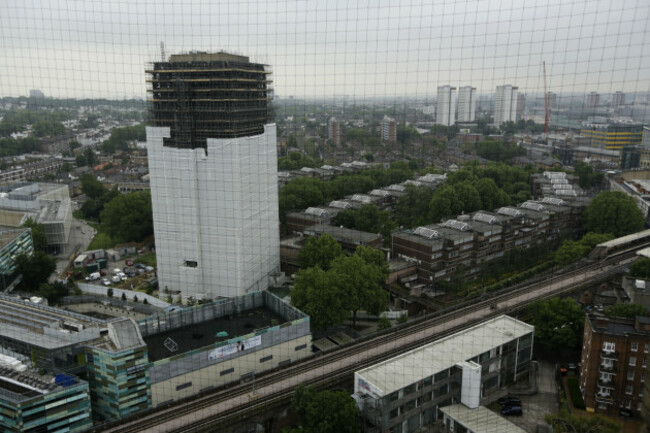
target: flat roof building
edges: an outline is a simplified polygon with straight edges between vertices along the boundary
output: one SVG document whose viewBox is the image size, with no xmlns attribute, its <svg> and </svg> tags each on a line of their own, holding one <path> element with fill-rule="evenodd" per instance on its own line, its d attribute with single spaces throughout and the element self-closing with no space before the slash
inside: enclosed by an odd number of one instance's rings
<svg viewBox="0 0 650 433">
<path fill-rule="evenodd" d="M 362 414 L 371 426 L 368 432 L 405 431 L 412 432 L 441 418 L 439 409 L 461 402 L 472 409 L 495 400 L 502 389 L 527 374 L 531 359 L 534 327 L 507 316 L 499 316 L 370 367 L 354 372 L 354 388 L 356 399 L 362 407 Z"/>
</svg>

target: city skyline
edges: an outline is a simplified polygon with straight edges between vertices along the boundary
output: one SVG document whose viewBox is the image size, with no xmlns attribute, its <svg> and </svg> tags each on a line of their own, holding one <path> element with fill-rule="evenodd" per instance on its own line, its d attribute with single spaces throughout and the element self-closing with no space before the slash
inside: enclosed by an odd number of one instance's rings
<svg viewBox="0 0 650 433">
<path fill-rule="evenodd" d="M 210 5 L 194 0 L 157 5 L 158 11 L 153 15 L 146 0 L 138 0 L 124 4 L 54 1 L 43 7 L 11 0 L 2 10 L 0 39 L 6 59 L 0 67 L 0 95 L 17 97 L 37 88 L 52 97 L 101 97 L 116 99 L 145 96 L 144 65 L 160 59 L 160 41 L 164 42 L 166 52 L 219 51 L 249 53 L 252 61 L 274 65 L 275 89 L 279 95 L 302 97 L 323 97 L 346 94 L 362 97 L 434 96 L 439 84 L 463 82 L 476 87 L 478 93 L 485 93 L 499 85 L 513 82 L 523 93 L 543 93 L 542 60 L 547 61 L 548 89 L 558 93 L 586 93 L 642 92 L 650 89 L 650 59 L 643 56 L 643 48 L 650 38 L 648 31 L 649 10 L 642 1 L 621 5 L 610 1 L 575 2 L 559 5 L 536 2 L 523 6 L 508 0 L 495 5 L 484 1 L 457 2 L 446 1 L 433 5 L 418 0 L 398 7 L 390 1 L 352 5 L 342 2 L 219 2 Z"/>
</svg>

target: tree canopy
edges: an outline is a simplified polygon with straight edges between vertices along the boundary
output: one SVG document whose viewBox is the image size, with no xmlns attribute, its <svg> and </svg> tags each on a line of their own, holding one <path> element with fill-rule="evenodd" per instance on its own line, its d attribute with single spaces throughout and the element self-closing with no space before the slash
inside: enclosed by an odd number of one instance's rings
<svg viewBox="0 0 650 433">
<path fill-rule="evenodd" d="M 293 394 L 291 407 L 300 420 L 300 426 L 296 429 L 288 430 L 292 433 L 361 433 L 359 422 L 360 413 L 351 395 L 342 391 L 319 391 L 312 387 L 301 383 Z"/>
<path fill-rule="evenodd" d="M 650 279 L 650 258 L 643 257 L 634 262 L 630 267 L 630 276 L 634 278 L 643 279 Z"/>
<path fill-rule="evenodd" d="M 357 312 L 362 309 L 378 316 L 385 308 L 388 301 L 388 293 L 381 287 L 388 274 L 388 266 L 381 252 L 370 248 L 359 246 L 352 256 L 338 255 L 331 263 L 329 270 L 324 271 L 318 266 L 305 269 L 298 272 L 294 286 L 291 292 L 291 301 L 293 305 L 309 315 L 312 324 L 315 329 L 320 329 L 341 324 L 352 312 L 353 318 L 353 326 L 355 325 Z"/>
<path fill-rule="evenodd" d="M 621 192 L 605 191 L 595 197 L 585 211 L 585 230 L 600 233 L 612 233 L 615 237 L 619 237 L 642 230 L 644 225 L 644 217 L 642 211 L 637 207 L 633 198 Z"/>
<path fill-rule="evenodd" d="M 598 189 L 602 185 L 604 178 L 604 174 L 600 172 L 595 172 L 593 168 L 589 164 L 582 162 L 576 162 L 574 165 L 575 174 L 579 177 L 579 186 L 584 189 L 588 189 L 593 188 Z"/>
<path fill-rule="evenodd" d="M 102 145 L 102 149 L 105 153 L 112 154 L 118 150 L 127 151 L 129 148 L 129 141 L 146 141 L 146 132 L 144 123 L 137 125 L 111 129 L 111 136 Z"/>
<path fill-rule="evenodd" d="M 321 269 L 326 271 L 330 269 L 331 262 L 336 258 L 344 253 L 340 244 L 326 233 L 317 237 L 313 236 L 308 238 L 298 254 L 299 263 L 302 268 L 308 268 L 317 266 Z"/>
<path fill-rule="evenodd" d="M 555 414 L 545 416 L 545 421 L 552 426 L 554 433 L 618 433 L 621 431 L 619 425 L 600 415 L 592 415 L 587 417 L 581 416 L 573 416 L 567 410 L 563 410 Z"/>
<path fill-rule="evenodd" d="M 307 156 L 306 156 L 299 152 L 290 152 L 288 156 L 278 158 L 278 170 L 295 170 L 300 169 L 304 167 L 315 167 L 315 164 L 314 160 Z"/>
<path fill-rule="evenodd" d="M 516 145 L 494 140 L 485 140 L 477 145 L 477 154 L 483 158 L 492 161 L 505 162 L 510 160 L 514 157 L 526 155 L 526 149 Z"/>
<path fill-rule="evenodd" d="M 571 351 L 579 350 L 582 345 L 583 330 L 585 313 L 579 304 L 571 298 L 553 297 L 535 302 L 527 309 L 527 313 L 531 318 L 531 324 L 535 326 L 535 339 L 536 351 L 549 353 L 558 352 L 565 348 Z"/>
<path fill-rule="evenodd" d="M 563 266 L 573 263 L 588 255 L 590 251 L 592 251 L 596 245 L 607 241 L 613 239 L 614 235 L 589 232 L 578 241 L 568 240 L 564 241 L 560 247 L 553 255 L 554 262 L 558 265 Z"/>
<path fill-rule="evenodd" d="M 388 211 L 380 211 L 377 206 L 370 204 L 365 204 L 357 210 L 353 209 L 346 209 L 339 212 L 333 221 L 333 225 L 349 228 L 372 233 L 378 233 L 382 235 L 385 240 L 389 240 L 391 232 L 395 226 L 391 219 Z"/>
<path fill-rule="evenodd" d="M 139 191 L 126 194 L 119 194 L 106 204 L 101 214 L 101 220 L 107 231 L 112 238 L 120 240 L 124 242 L 134 241 L 138 242 L 153 234 L 153 222 L 151 198 L 150 191 Z"/>
<path fill-rule="evenodd" d="M 47 240 L 44 225 L 35 221 L 30 217 L 22 224 L 22 227 L 30 228 L 32 237 L 33 245 L 35 251 L 45 251 L 47 246 Z"/>
<path fill-rule="evenodd" d="M 644 306 L 639 304 L 631 303 L 629 304 L 617 304 L 611 305 L 605 308 L 604 313 L 606 316 L 615 317 L 633 318 L 637 316 L 648 316 L 648 309 Z"/>
<path fill-rule="evenodd" d="M 36 251 L 31 255 L 24 254 L 18 255 L 15 259 L 16 271 L 22 275 L 22 287 L 27 291 L 36 291 L 40 285 L 46 282 L 51 274 L 56 270 L 56 263 L 52 257 L 42 251 Z"/>
</svg>

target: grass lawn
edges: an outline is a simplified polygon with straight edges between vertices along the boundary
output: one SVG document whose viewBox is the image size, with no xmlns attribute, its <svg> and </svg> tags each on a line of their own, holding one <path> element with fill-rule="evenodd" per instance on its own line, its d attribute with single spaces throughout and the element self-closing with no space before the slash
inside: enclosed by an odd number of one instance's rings
<svg viewBox="0 0 650 433">
<path fill-rule="evenodd" d="M 136 258 L 134 258 L 134 263 L 141 263 L 145 265 L 156 267 L 156 256 L 155 252 L 150 252 L 141 255 Z"/>
</svg>

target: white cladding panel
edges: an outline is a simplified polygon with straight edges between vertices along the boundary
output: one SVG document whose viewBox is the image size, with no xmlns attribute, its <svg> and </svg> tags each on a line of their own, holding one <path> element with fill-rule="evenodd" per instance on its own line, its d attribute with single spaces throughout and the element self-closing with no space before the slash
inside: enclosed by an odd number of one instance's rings
<svg viewBox="0 0 650 433">
<path fill-rule="evenodd" d="M 207 140 L 207 155 L 204 149 L 182 149 L 163 146 L 163 137 L 169 136 L 169 128 L 147 127 L 147 140 L 159 283 L 162 288 L 181 290 L 184 297 L 204 294 L 209 297 L 224 296 L 238 296 L 252 291 L 267 289 L 268 275 L 279 269 L 279 235 L 276 144 L 276 125 L 268 124 L 263 134 L 251 137 Z M 188 261 L 196 261 L 197 267 L 188 266 Z"/>
<path fill-rule="evenodd" d="M 482 366 L 476 363 L 469 361 L 465 361 L 457 364 L 462 370 L 461 404 L 462 403 L 471 409 L 476 408 L 480 405 L 481 391 L 481 376 Z"/>
</svg>

